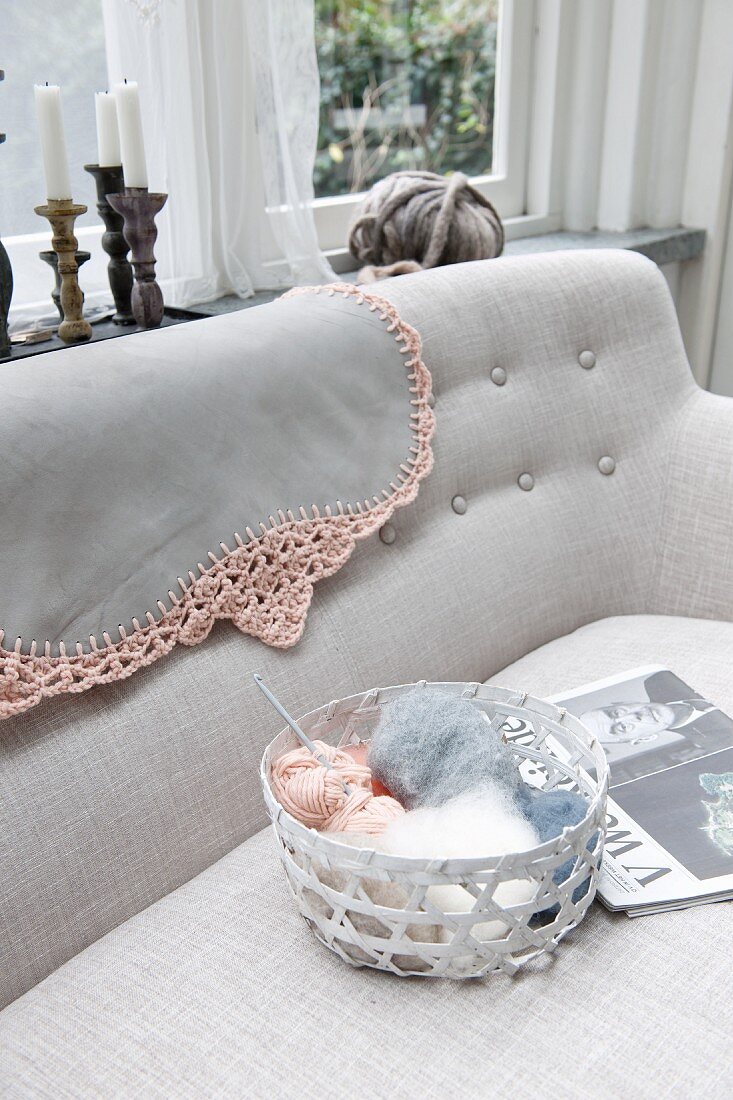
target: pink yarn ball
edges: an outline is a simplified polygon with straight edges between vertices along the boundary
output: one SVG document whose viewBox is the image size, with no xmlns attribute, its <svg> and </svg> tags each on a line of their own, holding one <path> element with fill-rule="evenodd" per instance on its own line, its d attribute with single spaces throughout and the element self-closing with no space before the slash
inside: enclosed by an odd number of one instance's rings
<svg viewBox="0 0 733 1100">
<path fill-rule="evenodd" d="M 314 741 L 318 750 L 333 766 L 329 769 L 319 762 L 307 748 L 299 747 L 285 753 L 273 763 L 270 776 L 270 784 L 275 796 L 284 809 L 304 825 L 323 831 L 357 832 L 374 836 L 380 835 L 391 821 L 405 813 L 403 807 L 394 799 L 388 796 L 374 796 L 371 790 L 371 771 L 367 766 L 357 762 L 348 753 L 319 741 Z M 343 790 L 343 782 L 352 789 L 349 795 Z"/>
</svg>

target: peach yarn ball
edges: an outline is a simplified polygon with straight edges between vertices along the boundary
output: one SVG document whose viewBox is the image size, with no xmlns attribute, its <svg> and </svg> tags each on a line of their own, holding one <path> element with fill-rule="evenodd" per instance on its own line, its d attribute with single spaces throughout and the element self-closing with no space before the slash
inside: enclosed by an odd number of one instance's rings
<svg viewBox="0 0 733 1100">
<path fill-rule="evenodd" d="M 328 770 L 307 748 L 299 747 L 282 754 L 272 765 L 270 783 L 273 793 L 282 807 L 304 825 L 322 831 L 354 832 L 376 836 L 381 834 L 391 821 L 405 813 L 404 809 L 392 796 L 374 796 L 371 790 L 371 771 L 366 765 L 356 762 L 348 753 L 317 740 L 314 743 L 320 753 L 334 766 Z M 352 789 L 349 795 L 343 790 L 343 782 Z"/>
</svg>

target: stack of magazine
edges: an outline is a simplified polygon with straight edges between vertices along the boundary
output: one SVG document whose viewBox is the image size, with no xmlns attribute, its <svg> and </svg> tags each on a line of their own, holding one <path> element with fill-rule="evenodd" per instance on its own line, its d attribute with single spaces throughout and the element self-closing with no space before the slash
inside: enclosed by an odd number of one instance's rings
<svg viewBox="0 0 733 1100">
<path fill-rule="evenodd" d="M 653 666 L 636 669 L 553 697 L 551 701 L 577 716 L 596 736 L 606 752 L 610 768 L 607 837 L 597 896 L 609 909 L 635 916 L 733 898 L 733 720 L 668 669 Z"/>
</svg>

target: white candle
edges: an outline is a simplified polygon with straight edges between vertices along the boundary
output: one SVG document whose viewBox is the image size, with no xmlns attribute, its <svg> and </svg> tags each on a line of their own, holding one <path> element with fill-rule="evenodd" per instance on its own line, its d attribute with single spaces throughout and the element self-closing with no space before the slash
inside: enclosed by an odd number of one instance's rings
<svg viewBox="0 0 733 1100">
<path fill-rule="evenodd" d="M 138 86 L 136 82 L 126 82 L 115 85 L 114 91 L 116 102 L 124 179 L 126 187 L 147 188 L 148 184 L 140 108 Z"/>
<path fill-rule="evenodd" d="M 48 199 L 71 199 L 71 188 L 61 106 L 60 87 L 44 85 L 34 87 L 36 107 L 46 180 L 46 194 Z"/>
<path fill-rule="evenodd" d="M 98 151 L 98 164 L 102 167 L 118 166 L 122 163 L 120 149 L 120 140 L 117 116 L 116 100 L 114 94 L 107 92 L 95 93 L 95 103 Z"/>
</svg>

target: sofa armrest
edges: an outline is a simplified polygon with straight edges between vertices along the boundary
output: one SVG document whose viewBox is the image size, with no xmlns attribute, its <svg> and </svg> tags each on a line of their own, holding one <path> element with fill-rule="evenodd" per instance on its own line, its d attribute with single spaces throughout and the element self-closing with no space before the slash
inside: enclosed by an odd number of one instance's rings
<svg viewBox="0 0 733 1100">
<path fill-rule="evenodd" d="M 660 515 L 657 569 L 651 610 L 660 613 L 733 620 L 733 399 L 696 390 L 682 412 L 680 426 L 672 445 Z"/>
</svg>

